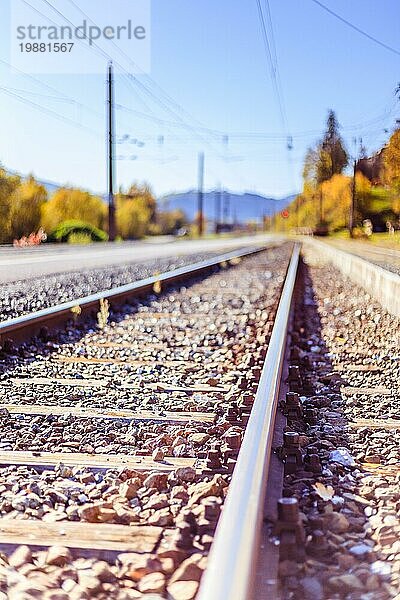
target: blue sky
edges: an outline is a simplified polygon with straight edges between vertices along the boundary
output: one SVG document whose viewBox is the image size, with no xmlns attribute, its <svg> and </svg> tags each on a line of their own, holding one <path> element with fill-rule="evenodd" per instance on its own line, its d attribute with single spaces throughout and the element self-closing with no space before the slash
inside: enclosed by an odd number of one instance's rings
<svg viewBox="0 0 400 600">
<path fill-rule="evenodd" d="M 118 139 L 126 136 L 139 142 L 117 144 L 117 184 L 126 186 L 134 180 L 148 181 L 158 195 L 195 187 L 197 179 L 197 153 L 205 151 L 205 188 L 211 188 L 220 183 L 233 191 L 253 191 L 274 196 L 282 196 L 300 189 L 303 157 L 307 147 L 321 135 L 328 108 L 334 108 L 343 127 L 342 132 L 350 150 L 353 136 L 361 136 L 369 151 L 379 148 L 388 136 L 384 129 L 392 130 L 400 111 L 393 92 L 400 79 L 400 57 L 375 44 L 325 12 L 311 0 L 269 0 L 287 125 L 283 127 L 261 32 L 256 0 L 152 0 L 151 75 L 137 75 L 137 83 L 122 75 L 116 77 L 116 102 L 121 106 L 116 113 Z M 0 113 L 2 117 L 2 134 L 0 138 L 0 161 L 9 168 L 24 173 L 33 172 L 39 178 L 77 185 L 100 192 L 106 188 L 105 149 L 105 75 L 34 75 L 34 80 L 12 71 L 0 62 Z M 324 0 L 325 4 L 363 30 L 400 51 L 400 6 L 397 0 Z M 7 42 L 8 23 L 6 2 L 0 6 L 2 37 L 0 58 L 9 62 Z M 50 1 L 77 23 L 83 18 L 78 12 L 73 13 L 67 0 Z M 28 0 L 45 14 L 52 14 L 44 0 Z M 74 0 L 84 10 L 89 11 L 91 0 Z M 293 149 L 289 152 L 285 146 L 288 132 L 293 136 Z M 46 111 L 51 111 L 68 119 L 65 123 Z M 39 105 L 46 113 L 26 102 Z M 108 1 L 103 6 L 116 7 Z"/>
</svg>

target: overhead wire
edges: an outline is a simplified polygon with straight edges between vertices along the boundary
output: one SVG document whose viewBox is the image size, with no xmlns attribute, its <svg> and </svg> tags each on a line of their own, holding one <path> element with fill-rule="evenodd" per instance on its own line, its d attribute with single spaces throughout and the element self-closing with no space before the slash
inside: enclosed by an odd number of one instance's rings
<svg viewBox="0 0 400 600">
<path fill-rule="evenodd" d="M 92 108 L 77 100 L 71 96 L 61 91 L 53 86 L 30 74 L 16 67 L 10 63 L 0 58 L 0 63 L 6 66 L 25 78 L 30 80 L 44 88 L 58 95 L 60 99 L 64 99 L 65 101 L 69 101 L 75 105 L 75 106 L 86 110 L 97 116 L 101 115 Z"/>
<path fill-rule="evenodd" d="M 146 73 L 143 70 L 125 51 L 112 40 L 109 40 L 112 46 L 116 48 L 120 55 L 124 57 L 127 61 L 133 68 L 135 71 L 139 72 L 143 75 L 149 80 L 152 85 L 158 89 L 169 102 L 182 112 L 188 114 L 193 120 L 197 120 L 190 115 L 181 105 L 163 90 L 159 84 L 152 78 Z M 92 18 L 73 0 L 66 0 L 77 10 L 91 23 L 96 26 L 98 26 Z M 136 83 L 142 83 L 135 80 L 137 79 L 134 76 L 132 76 Z M 131 76 L 133 74 L 128 74 Z"/>
<path fill-rule="evenodd" d="M 272 82 L 274 86 L 279 109 L 280 116 L 283 128 L 286 129 L 286 122 L 287 122 L 285 110 L 278 83 L 277 72 L 277 68 L 272 53 L 271 45 L 268 34 L 266 22 L 261 3 L 261 0 L 256 0 L 261 28 L 263 41 L 267 58 L 269 63 Z"/>
<path fill-rule="evenodd" d="M 213 131 L 208 129 L 162 89 L 158 84 L 135 63 L 129 55 L 112 40 L 109 40 L 114 48 L 125 58 L 135 71 L 141 72 L 150 82 L 176 110 L 173 110 L 139 79 L 131 74 L 126 72 L 128 78 L 154 101 L 155 101 L 166 111 L 179 120 L 180 126 L 191 131 L 193 135 L 199 139 L 217 155 L 227 165 L 232 160 L 231 157 L 224 155 L 217 149 L 213 145 L 211 141 L 204 137 L 203 133 L 207 133 L 217 138 L 214 142 L 225 137 L 223 133 Z M 146 109 L 152 113 L 152 117 L 141 115 L 145 118 L 160 122 L 167 127 L 179 127 L 179 123 L 176 122 L 172 123 L 158 119 L 147 104 Z M 89 22 L 98 27 L 98 24 L 73 0 L 68 0 L 69 4 L 79 11 Z M 129 111 L 133 113 L 133 109 L 123 108 L 120 104 L 117 108 Z M 191 126 L 187 124 L 187 119 L 192 121 L 198 126 Z M 176 111 L 186 116 L 186 121 L 181 115 L 176 113 Z M 48 0 L 41 0 L 50 6 Z M 119 63 L 115 63 L 121 68 L 124 68 Z M 212 173 L 213 169 L 207 168 Z"/>
<path fill-rule="evenodd" d="M 368 33 L 359 27 L 349 21 L 340 15 L 318 0 L 310 0 L 313 2 L 324 10 L 328 13 L 336 18 L 349 27 L 356 31 L 360 34 L 372 41 L 378 45 L 395 54 L 400 56 L 400 50 L 397 49 L 389 45 Z"/>
<path fill-rule="evenodd" d="M 282 129 L 286 137 L 286 145 L 288 170 L 292 188 L 294 189 L 294 184 L 293 165 L 291 159 L 290 152 L 292 148 L 293 141 L 293 137 L 289 132 L 288 122 L 279 69 L 278 55 L 276 47 L 273 23 L 269 2 L 269 0 L 265 0 L 265 11 L 264 11 L 260 0 L 256 0 L 264 45 L 265 51 L 270 68 L 271 77 L 279 109 Z M 267 20 L 265 17 L 264 12 L 267 14 Z"/>
<path fill-rule="evenodd" d="M 190 125 L 179 115 L 156 95 L 143 83 L 129 73 L 122 64 L 100 47 L 96 42 L 92 41 L 91 48 L 95 47 L 109 60 L 113 61 L 129 80 L 133 81 L 147 94 L 155 101 L 181 121 L 184 127 L 191 131 L 204 143 L 216 154 L 222 157 L 219 151 L 214 148 L 209 141 L 198 133 L 194 127 Z M 75 24 L 69 19 L 59 10 L 50 3 L 49 0 L 41 0 L 67 22 L 75 28 Z M 80 12 L 86 16 L 95 25 L 97 24 L 89 17 L 79 8 Z M 23 0 L 26 4 L 28 0 Z"/>
<path fill-rule="evenodd" d="M 253 139 L 278 140 L 287 138 L 286 134 L 280 134 L 264 132 L 228 132 L 204 127 L 200 127 L 202 132 L 213 136 L 218 139 L 226 136 L 237 139 Z M 92 113 L 101 118 L 103 118 L 102 114 L 62 92 L 54 87 L 15 67 L 1 58 L 0 62 L 45 88 L 56 93 L 80 107 Z M 178 128 L 184 125 L 180 122 L 157 118 L 154 113 L 151 115 L 123 107 L 140 117 L 173 128 Z M 297 132 L 292 134 L 291 138 L 300 138 L 318 135 L 319 131 L 315 130 Z M 23 0 L 29 7 L 52 23 L 56 23 L 30 4 L 27 0 Z M 341 129 L 352 131 L 362 126 L 364 124 L 357 124 L 343 128 Z M 271 58 L 273 53 L 275 62 L 277 56 L 276 51 L 276 46 L 272 44 L 271 51 Z M 68 0 L 72 5 L 77 6 L 73 0 Z M 102 51 L 104 56 L 111 58 L 106 54 Z M 122 109 L 122 104 L 117 107 Z M 80 9 L 83 15 L 87 15 Z M 266 12 L 270 15 L 270 9 Z M 269 2 L 266 6 L 269 8 Z"/>
<path fill-rule="evenodd" d="M 100 134 L 94 130 L 84 125 L 79 122 L 69 118 L 57 112 L 42 105 L 29 100 L 7 88 L 0 86 L 0 92 L 12 97 L 25 104 L 47 115 L 57 119 L 67 124 L 69 124 L 79 128 L 79 129 L 84 130 L 93 135 L 99 136 Z"/>
<path fill-rule="evenodd" d="M 118 51 L 128 62 L 133 67 L 135 71 L 140 72 L 150 83 L 164 98 L 171 105 L 180 113 L 197 125 L 195 129 L 213 135 L 217 138 L 222 139 L 225 134 L 218 132 L 214 132 L 209 129 L 167 93 L 149 74 L 145 73 L 135 61 L 123 50 L 115 42 L 111 41 L 112 44 Z M 93 24 L 97 25 L 77 4 L 74 0 L 67 0 L 74 7 L 87 19 Z M 140 82 L 134 75 L 129 75 L 132 79 L 132 80 L 136 85 L 143 86 L 143 82 Z M 148 92 L 149 90 L 144 85 L 144 89 Z"/>
</svg>

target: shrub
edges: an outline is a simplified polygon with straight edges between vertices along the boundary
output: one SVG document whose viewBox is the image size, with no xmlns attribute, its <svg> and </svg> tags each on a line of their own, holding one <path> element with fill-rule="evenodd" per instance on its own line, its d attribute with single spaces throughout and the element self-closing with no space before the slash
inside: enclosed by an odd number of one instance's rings
<svg viewBox="0 0 400 600">
<path fill-rule="evenodd" d="M 68 243 L 70 244 L 77 245 L 87 245 L 92 243 L 93 241 L 91 235 L 87 233 L 81 232 L 74 232 L 69 235 L 68 239 Z"/>
<path fill-rule="evenodd" d="M 83 239 L 98 242 L 103 242 L 108 240 L 108 236 L 106 232 L 82 221 L 71 220 L 69 221 L 64 221 L 54 229 L 48 237 L 48 241 L 63 242 L 69 242 L 72 235 L 72 243 L 86 243 L 88 242 L 76 242 L 77 236 L 85 236 L 85 238 Z"/>
<path fill-rule="evenodd" d="M 60 225 L 67 221 L 76 220 L 91 225 L 96 228 L 103 228 L 106 222 L 107 208 L 102 199 L 86 191 L 75 188 L 59 188 L 43 206 L 41 223 L 46 231 L 53 231 Z"/>
</svg>

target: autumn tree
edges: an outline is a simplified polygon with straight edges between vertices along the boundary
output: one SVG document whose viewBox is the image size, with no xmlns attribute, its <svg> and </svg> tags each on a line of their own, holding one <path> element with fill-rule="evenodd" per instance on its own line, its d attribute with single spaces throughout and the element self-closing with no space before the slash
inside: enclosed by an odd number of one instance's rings
<svg viewBox="0 0 400 600">
<path fill-rule="evenodd" d="M 10 229 L 10 234 L 13 239 L 22 237 L 38 230 L 41 224 L 41 213 L 42 207 L 47 199 L 47 191 L 45 187 L 37 182 L 31 174 L 27 179 L 20 184 L 15 190 L 11 198 L 9 215 Z"/>
<path fill-rule="evenodd" d="M 187 223 L 187 219 L 183 211 L 179 209 L 174 209 L 176 210 L 162 211 L 158 212 L 156 217 L 157 221 L 157 226 L 160 234 L 172 234 L 183 227 Z"/>
<path fill-rule="evenodd" d="M 129 188 L 125 195 L 127 199 L 135 200 L 140 199 L 147 208 L 150 213 L 150 217 L 149 218 L 151 223 L 155 222 L 156 216 L 156 210 L 157 206 L 156 199 L 154 195 L 150 186 L 146 183 L 141 184 L 134 182 Z"/>
<path fill-rule="evenodd" d="M 342 139 L 339 132 L 339 125 L 334 110 L 329 110 L 325 133 L 318 147 L 318 159 L 316 168 L 317 176 L 317 182 L 320 183 L 329 179 L 336 174 L 341 174 L 348 163 L 348 156 Z"/>
<path fill-rule="evenodd" d="M 358 220 L 362 220 L 363 216 L 367 214 L 370 208 L 371 198 L 371 191 L 372 187 L 371 183 L 368 178 L 364 176 L 361 172 L 356 172 L 356 184 L 355 188 L 356 192 L 356 204 L 358 216 Z"/>
<path fill-rule="evenodd" d="M 124 239 L 136 239 L 145 236 L 148 230 L 151 217 L 151 209 L 143 198 L 139 197 L 132 199 L 119 195 L 116 200 L 116 213 L 117 233 Z"/>
<path fill-rule="evenodd" d="M 392 135 L 386 148 L 383 155 L 383 177 L 384 183 L 400 194 L 400 129 L 397 129 Z"/>
<path fill-rule="evenodd" d="M 150 188 L 147 184 L 143 184 L 133 183 L 125 193 L 122 188 L 116 198 L 116 215 L 117 231 L 120 236 L 125 239 L 130 239 L 141 238 L 149 232 L 150 224 L 155 223 L 156 217 L 156 200 Z"/>
<path fill-rule="evenodd" d="M 330 231 L 336 231 L 347 227 L 351 203 L 351 185 L 350 187 L 351 178 L 342 174 L 334 174 L 331 178 L 325 181 L 321 185 L 322 192 L 324 199 L 324 218 L 328 225 Z"/>
<path fill-rule="evenodd" d="M 102 199 L 86 191 L 76 188 L 68 188 L 64 187 L 57 190 L 48 202 L 43 206 L 42 215 L 42 224 L 47 231 L 51 232 L 64 221 L 73 220 L 82 221 L 100 229 L 104 229 L 107 212 L 107 208 Z"/>
<path fill-rule="evenodd" d="M 10 218 L 11 204 L 12 199 L 21 182 L 20 176 L 10 175 L 0 165 L 0 243 L 9 243 L 12 239 L 12 235 Z"/>
<path fill-rule="evenodd" d="M 330 180 L 333 176 L 341 174 L 348 163 L 348 156 L 342 139 L 339 132 L 339 125 L 334 111 L 330 110 L 328 114 L 325 132 L 322 139 L 313 147 L 308 148 L 305 157 L 303 171 L 303 177 L 304 183 L 302 196 L 306 201 L 310 200 L 317 204 L 318 220 L 320 229 L 326 226 L 326 217 L 324 209 L 324 192 L 323 183 Z"/>
</svg>

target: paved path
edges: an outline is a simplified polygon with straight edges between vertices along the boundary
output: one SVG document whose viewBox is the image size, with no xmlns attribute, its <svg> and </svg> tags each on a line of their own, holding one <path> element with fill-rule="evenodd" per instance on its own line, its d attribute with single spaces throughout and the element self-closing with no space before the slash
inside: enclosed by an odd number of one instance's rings
<svg viewBox="0 0 400 600">
<path fill-rule="evenodd" d="M 201 240 L 179 240 L 169 237 L 146 241 L 116 243 L 112 244 L 106 243 L 93 244 L 88 246 L 72 246 L 67 244 L 53 245 L 45 245 L 33 248 L 19 249 L 7 246 L 0 247 L 0 283 L 29 279 L 37 276 L 76 271 L 83 269 L 142 262 L 148 260 L 211 251 L 228 251 L 236 247 L 246 246 L 271 241 L 273 236 L 267 234 L 263 235 L 223 239 Z"/>
</svg>

